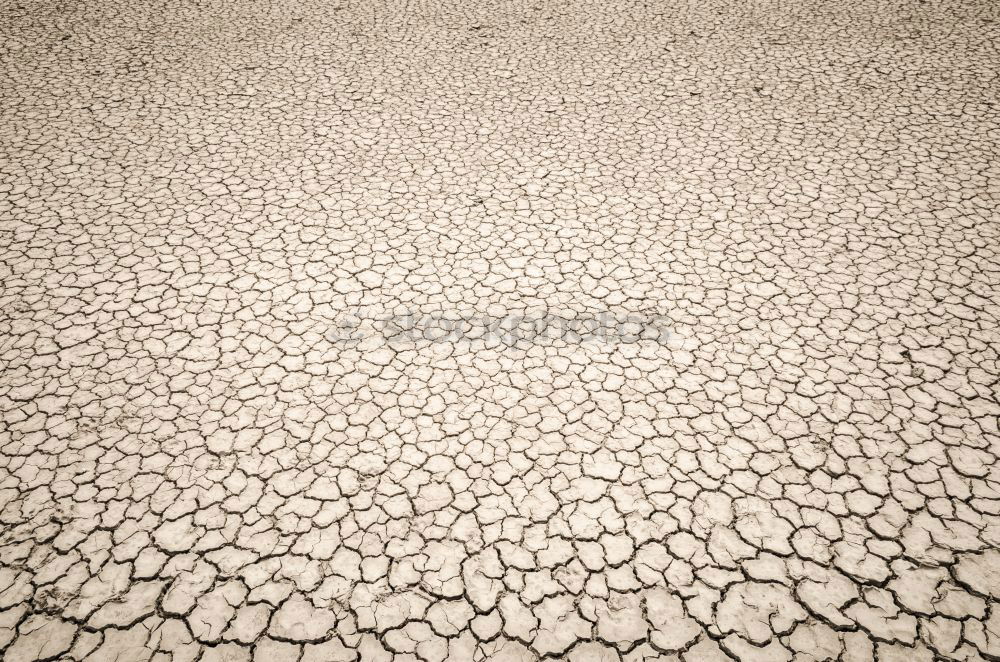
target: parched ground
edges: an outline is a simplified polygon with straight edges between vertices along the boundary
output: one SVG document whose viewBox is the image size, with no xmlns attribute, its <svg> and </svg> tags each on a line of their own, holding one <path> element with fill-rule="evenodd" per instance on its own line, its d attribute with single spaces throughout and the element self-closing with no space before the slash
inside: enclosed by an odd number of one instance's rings
<svg viewBox="0 0 1000 662">
<path fill-rule="evenodd" d="M 380 2 L 376 0 L 0 0 L 0 657 L 5 661 L 212 662 L 467 661 L 960 661 L 1000 660 L 1000 4 L 991 0 L 581 0 Z M 564 322 L 647 319 L 654 334 L 573 335 Z M 462 322 L 448 337 L 394 336 L 385 325 L 409 319 Z M 560 332 L 510 337 L 490 325 L 520 315 L 555 323 Z"/>
</svg>

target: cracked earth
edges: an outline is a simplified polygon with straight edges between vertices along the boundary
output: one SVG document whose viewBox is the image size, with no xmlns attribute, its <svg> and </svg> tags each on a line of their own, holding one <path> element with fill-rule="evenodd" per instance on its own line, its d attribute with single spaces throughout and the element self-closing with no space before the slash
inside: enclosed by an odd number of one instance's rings
<svg viewBox="0 0 1000 662">
<path fill-rule="evenodd" d="M 529 661 L 544 658 L 588 662 L 974 661 L 1000 659 L 1000 455 L 998 362 L 1000 275 L 1000 5 L 984 0 L 533 2 L 257 1 L 0 0 L 0 657 L 7 662 L 46 660 L 145 662 Z M 670 330 L 668 339 L 474 336 L 390 342 L 377 321 L 404 314 L 470 319 L 525 314 L 583 318 L 599 314 L 657 316 Z"/>
</svg>

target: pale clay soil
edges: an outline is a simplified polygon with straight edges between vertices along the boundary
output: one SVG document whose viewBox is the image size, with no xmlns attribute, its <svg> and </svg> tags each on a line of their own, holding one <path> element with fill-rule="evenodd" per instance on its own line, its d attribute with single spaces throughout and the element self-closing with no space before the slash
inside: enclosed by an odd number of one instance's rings
<svg viewBox="0 0 1000 662">
<path fill-rule="evenodd" d="M 211 662 L 472 661 L 913 662 L 1000 660 L 1000 4 L 989 0 L 382 1 L 364 0 L 0 0 L 0 656 L 4 661 Z M 525 314 L 569 320 L 605 315 L 656 320 L 664 336 L 392 338 L 379 324 L 401 314 L 470 320 Z"/>
</svg>

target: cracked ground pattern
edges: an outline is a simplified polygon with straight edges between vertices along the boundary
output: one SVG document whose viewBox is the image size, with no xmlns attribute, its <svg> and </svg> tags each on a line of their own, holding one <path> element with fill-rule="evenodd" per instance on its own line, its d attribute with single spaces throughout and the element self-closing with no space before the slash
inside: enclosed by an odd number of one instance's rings
<svg viewBox="0 0 1000 662">
<path fill-rule="evenodd" d="M 715 662 L 1000 660 L 1000 364 L 999 3 L 979 0 L 495 2 L 2 0 L 0 28 L 0 656 L 6 661 L 274 662 L 535 660 Z M 391 344 L 372 322 L 388 315 L 595 314 L 658 314 L 670 324 L 670 340 L 598 341 L 557 337 L 507 343 L 490 336 Z M 340 337 L 348 315 L 360 320 L 357 338 Z"/>
</svg>

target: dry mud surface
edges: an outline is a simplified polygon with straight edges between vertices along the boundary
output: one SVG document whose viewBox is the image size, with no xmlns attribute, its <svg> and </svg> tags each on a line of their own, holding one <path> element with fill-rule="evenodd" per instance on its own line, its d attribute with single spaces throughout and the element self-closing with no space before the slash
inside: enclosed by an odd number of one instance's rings
<svg viewBox="0 0 1000 662">
<path fill-rule="evenodd" d="M 527 661 L 964 661 L 1000 659 L 1000 364 L 999 3 L 980 0 L 491 2 L 1 0 L 0 34 L 0 657 L 7 662 L 46 660 L 145 662 Z M 572 332 L 571 323 L 612 319 L 645 325 L 642 334 Z M 505 333 L 492 323 L 524 315 L 548 325 L 546 333 Z"/>
</svg>

